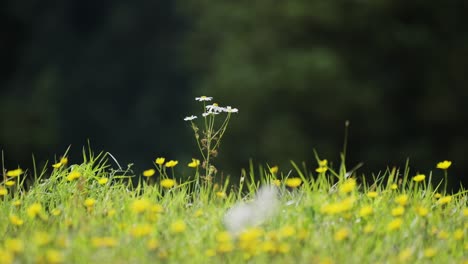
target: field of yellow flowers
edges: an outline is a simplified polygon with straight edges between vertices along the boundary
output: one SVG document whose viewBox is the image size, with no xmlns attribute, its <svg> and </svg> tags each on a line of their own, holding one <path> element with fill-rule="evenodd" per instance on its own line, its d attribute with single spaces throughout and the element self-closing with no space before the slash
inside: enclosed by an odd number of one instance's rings
<svg viewBox="0 0 468 264">
<path fill-rule="evenodd" d="M 191 125 L 202 158 L 181 164 L 177 161 L 159 157 L 154 160 L 154 167 L 135 175 L 130 169 L 123 169 L 109 152 L 95 156 L 91 151 L 83 153 L 83 162 L 71 164 L 66 156 L 42 170 L 24 171 L 20 168 L 9 170 L 2 169 L 0 181 L 0 264 L 19 263 L 266 263 L 468 263 L 468 246 L 467 235 L 468 221 L 467 192 L 448 193 L 446 184 L 451 161 L 437 163 L 435 173 L 444 178 L 441 183 L 432 179 L 432 174 L 413 174 L 408 165 L 401 169 L 389 169 L 371 181 L 346 169 L 343 151 L 341 164 L 335 170 L 327 160 L 316 157 L 317 165 L 313 170 L 304 165 L 302 170 L 292 161 L 292 170 L 286 173 L 280 171 L 277 166 L 256 169 L 251 165 L 248 171 L 243 170 L 238 182 L 220 179 L 212 161 L 217 155 L 221 140 L 225 134 L 232 114 L 238 114 L 238 109 L 230 106 L 222 107 L 215 103 L 207 105 L 212 97 L 202 96 L 195 99 L 204 105 L 199 124 L 194 114 L 183 119 Z M 193 171 L 192 176 L 182 177 L 176 172 L 180 166 L 187 166 Z M 109 160 L 117 163 L 119 169 L 112 169 Z"/>
<path fill-rule="evenodd" d="M 7 171 L 0 186 L 0 263 L 147 263 L 151 262 L 190 263 L 332 263 L 466 263 L 468 248 L 466 237 L 468 222 L 467 196 L 465 191 L 449 195 L 442 189 L 434 189 L 431 178 L 422 174 L 410 175 L 408 168 L 390 170 L 370 184 L 344 174 L 335 173 L 324 160 L 320 160 L 316 172 L 307 174 L 298 169 L 286 176 L 278 172 L 278 167 L 264 169 L 258 182 L 253 171 L 244 173 L 239 183 L 220 185 L 206 180 L 197 185 L 193 179 L 178 183 L 170 174 L 179 162 L 159 158 L 154 161 L 155 168 L 144 171 L 142 179 L 137 183 L 130 182 L 123 172 L 110 169 L 106 164 L 105 156 L 87 157 L 83 163 L 70 165 L 66 158 L 55 164 L 47 180 L 40 175 L 25 189 L 24 172 L 20 169 Z M 440 163 L 438 172 L 446 174 L 450 163 Z M 200 163 L 193 159 L 188 166 L 197 169 Z"/>
</svg>

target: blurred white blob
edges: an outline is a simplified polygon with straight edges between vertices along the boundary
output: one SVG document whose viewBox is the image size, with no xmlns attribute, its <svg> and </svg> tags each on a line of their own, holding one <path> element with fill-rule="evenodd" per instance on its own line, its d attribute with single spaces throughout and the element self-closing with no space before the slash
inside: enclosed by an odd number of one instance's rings
<svg viewBox="0 0 468 264">
<path fill-rule="evenodd" d="M 255 199 L 250 203 L 246 203 L 240 202 L 236 204 L 228 210 L 224 217 L 224 223 L 227 229 L 231 234 L 236 235 L 238 234 L 246 228 L 263 223 L 265 220 L 274 216 L 277 210 L 279 204 L 278 197 L 278 189 L 274 186 L 262 186 L 257 192 Z"/>
</svg>

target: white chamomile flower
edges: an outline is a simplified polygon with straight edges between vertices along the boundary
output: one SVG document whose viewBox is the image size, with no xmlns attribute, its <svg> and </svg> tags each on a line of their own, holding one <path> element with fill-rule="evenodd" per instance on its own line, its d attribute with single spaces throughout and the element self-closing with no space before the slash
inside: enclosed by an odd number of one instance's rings
<svg viewBox="0 0 468 264">
<path fill-rule="evenodd" d="M 195 100 L 197 101 L 201 101 L 199 102 L 204 101 L 210 101 L 214 98 L 213 97 L 201 96 L 200 97 L 196 97 Z"/>
<path fill-rule="evenodd" d="M 197 116 L 191 115 L 193 116 L 188 116 L 184 118 L 184 121 L 191 121 L 197 118 Z"/>
<path fill-rule="evenodd" d="M 232 113 L 238 113 L 238 109 L 237 108 L 233 108 L 230 106 L 228 106 L 223 109 L 225 112 Z"/>
<path fill-rule="evenodd" d="M 224 110 L 224 108 L 219 106 L 217 103 L 215 103 L 211 105 L 207 105 L 206 108 L 209 113 L 213 112 L 217 112 L 217 113 L 225 111 Z"/>
</svg>

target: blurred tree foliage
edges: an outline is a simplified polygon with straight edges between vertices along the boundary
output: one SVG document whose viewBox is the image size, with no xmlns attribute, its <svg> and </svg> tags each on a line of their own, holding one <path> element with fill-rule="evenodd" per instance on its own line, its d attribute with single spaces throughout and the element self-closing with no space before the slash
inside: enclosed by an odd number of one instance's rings
<svg viewBox="0 0 468 264">
<path fill-rule="evenodd" d="M 317 150 L 321 157 L 339 161 L 338 154 L 342 149 L 345 120 L 350 120 L 349 164 L 364 160 L 368 172 L 383 169 L 387 166 L 404 166 L 405 158 L 412 157 L 411 165 L 425 172 L 434 168 L 436 162 L 443 159 L 454 159 L 455 178 L 465 176 L 460 173 L 468 170 L 464 153 L 468 146 L 468 114 L 465 101 L 468 96 L 468 82 L 466 71 L 468 64 L 467 4 L 463 1 L 438 2 L 391 0 L 369 1 L 313 1 L 307 0 L 273 1 L 256 0 L 252 1 L 180 1 L 179 9 L 191 22 L 185 48 L 186 66 L 195 73 L 192 80 L 200 93 L 215 97 L 220 103 L 238 107 L 240 112 L 232 121 L 232 129 L 227 136 L 221 151 L 221 167 L 237 168 L 251 157 L 271 164 L 287 164 L 289 159 L 307 161 L 312 169 L 315 165 L 313 149 Z"/>
<path fill-rule="evenodd" d="M 468 65 L 467 2 L 454 0 L 439 2 L 391 0 L 367 1 L 327 1 L 305 0 L 277 1 L 193 1 L 110 1 L 72 0 L 62 1 L 12 0 L 0 2 L 0 23 L 4 32 L 0 40 L 1 67 L 0 72 L 0 148 L 5 150 L 8 168 L 31 163 L 31 152 L 41 159 L 50 159 L 71 144 L 76 156 L 89 137 L 93 149 L 112 152 L 122 164 L 134 162 L 146 169 L 156 154 L 187 161 L 196 150 L 188 127 L 181 118 L 198 109 L 192 99 L 196 94 L 214 96 L 219 103 L 240 108 L 221 147 L 218 168 L 237 177 L 240 167 L 246 167 L 249 158 L 288 168 L 288 160 L 307 161 L 312 170 L 314 166 L 313 148 L 324 158 L 338 162 L 343 139 L 345 121 L 350 119 L 349 166 L 364 160 L 363 172 L 374 172 L 387 166 L 402 166 L 407 156 L 416 170 L 427 173 L 440 159 L 454 160 L 453 178 L 462 177 L 468 166 L 464 154 L 468 146 L 468 111 L 464 103 L 468 95 L 466 69 Z"/>
<path fill-rule="evenodd" d="M 169 1 L 140 1 L 136 4 L 121 0 L 113 1 L 45 1 L 26 0 L 1 2 L 0 17 L 6 30 L 1 42 L 4 49 L 0 51 L 7 60 L 3 61 L 0 98 L 0 148 L 5 151 L 8 169 L 19 164 L 23 167 L 30 166 L 32 152 L 39 160 L 52 159 L 54 154 L 60 155 L 71 144 L 76 157 L 80 157 L 82 147 L 90 140 L 91 147 L 97 151 L 103 150 L 111 152 L 124 165 L 135 162 L 146 168 L 157 154 L 175 157 L 190 140 L 181 132 L 183 113 L 189 108 L 183 103 L 191 98 L 183 73 L 174 62 L 178 61 L 177 45 L 183 26 L 182 20 L 174 15 L 173 3 Z"/>
</svg>

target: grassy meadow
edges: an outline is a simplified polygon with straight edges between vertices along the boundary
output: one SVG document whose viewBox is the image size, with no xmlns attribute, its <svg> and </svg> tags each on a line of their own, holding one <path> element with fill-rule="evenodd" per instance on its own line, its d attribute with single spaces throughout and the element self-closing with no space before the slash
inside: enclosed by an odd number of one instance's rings
<svg viewBox="0 0 468 264">
<path fill-rule="evenodd" d="M 116 167 L 112 155 L 105 153 L 95 155 L 89 150 L 83 151 L 83 160 L 78 162 L 67 159 L 66 155 L 42 169 L 35 168 L 31 171 L 4 168 L 0 182 L 0 263 L 258 263 L 468 263 L 468 245 L 467 234 L 468 220 L 467 193 L 463 189 L 457 193 L 447 193 L 446 180 L 449 176 L 451 161 L 435 163 L 433 173 L 430 168 L 427 174 L 414 174 L 407 163 L 403 168 L 390 168 L 370 179 L 346 169 L 344 152 L 337 167 L 315 155 L 314 165 L 290 163 L 292 170 L 284 171 L 275 166 L 251 166 L 242 172 L 240 179 L 233 182 L 228 178 L 221 180 L 213 163 L 230 119 L 239 110 L 229 107 L 220 107 L 216 104 L 206 105 L 210 97 L 198 97 L 203 106 L 203 114 L 198 125 L 196 116 L 190 116 L 185 119 L 193 130 L 199 149 L 199 158 L 184 162 L 161 157 L 154 157 L 154 167 L 138 173 Z M 179 177 L 180 166 L 188 166 L 192 173 L 186 177 Z M 436 174 L 445 180 L 433 181 Z"/>
</svg>

